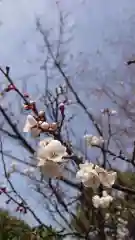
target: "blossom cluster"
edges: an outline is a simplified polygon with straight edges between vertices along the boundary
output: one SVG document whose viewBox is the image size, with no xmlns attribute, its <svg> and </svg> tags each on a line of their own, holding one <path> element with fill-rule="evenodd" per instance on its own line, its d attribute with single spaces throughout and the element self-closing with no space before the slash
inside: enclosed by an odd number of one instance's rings
<svg viewBox="0 0 135 240">
<path fill-rule="evenodd" d="M 107 195 L 109 194 L 105 191 L 102 192 L 102 197 L 101 197 L 97 195 L 95 195 L 92 199 L 93 204 L 95 208 L 100 208 L 98 207 L 104 208 L 108 208 L 110 204 L 113 200 L 113 197 L 109 195 Z"/>
<path fill-rule="evenodd" d="M 77 173 L 77 178 L 81 179 L 81 180 L 85 187 L 90 187 L 94 188 L 94 189 L 99 187 L 100 184 L 108 188 L 112 187 L 116 179 L 117 174 L 116 173 L 116 172 L 111 171 L 107 171 L 104 169 L 98 166 L 91 163 L 85 162 L 87 163 L 81 164 L 79 165 L 80 169 Z"/>
<path fill-rule="evenodd" d="M 39 142 L 38 148 L 36 152 L 37 166 L 40 170 L 42 174 L 51 178 L 57 178 L 62 179 L 63 173 L 62 164 L 67 161 L 70 157 L 67 152 L 66 146 L 65 146 L 58 140 L 54 139 L 51 137 L 47 137 Z M 79 165 L 79 169 L 76 174 L 76 178 L 80 180 L 85 187 L 93 188 L 94 190 L 98 188 L 101 184 L 107 188 L 111 188 L 115 181 L 117 176 L 116 172 L 106 170 L 98 166 L 88 162 L 86 162 Z M 46 120 L 44 116 L 44 112 L 40 110 L 38 119 L 31 115 L 28 115 L 26 121 L 23 131 L 26 132 L 31 132 L 33 136 L 38 136 L 42 132 L 51 130 L 54 131 L 58 128 L 56 123 L 49 124 Z M 100 197 L 96 195 L 92 198 L 93 204 L 96 208 L 100 207 L 104 208 L 109 206 L 113 199 L 110 195 L 108 195 L 106 191 L 103 191 L 103 195 L 104 196 Z M 101 146 L 104 142 L 103 138 L 90 135 L 85 135 L 85 139 L 89 147 L 90 146 Z"/>
<path fill-rule="evenodd" d="M 33 137 L 38 137 L 42 133 L 47 133 L 52 135 L 54 137 L 48 137 L 40 141 L 35 155 L 37 160 L 36 167 L 40 170 L 42 174 L 51 178 L 56 178 L 63 179 L 63 163 L 67 162 L 71 158 L 68 154 L 67 147 L 62 144 L 58 139 L 54 139 L 55 134 L 59 128 L 59 124 L 57 122 L 49 123 L 46 118 L 44 111 L 38 111 L 36 107 L 36 103 L 30 100 L 28 94 L 24 94 L 22 99 L 26 101 L 23 106 L 25 110 L 30 110 L 35 114 L 28 114 L 26 120 L 23 130 L 23 132 L 30 132 Z M 86 188 L 92 188 L 93 190 L 97 189 L 101 185 L 106 188 L 111 188 L 115 182 L 117 174 L 113 171 L 108 171 L 98 166 L 88 162 L 85 162 L 79 165 L 79 169 L 76 174 L 76 178 L 79 179 Z M 113 200 L 112 196 L 108 195 L 106 191 L 102 191 L 102 197 L 97 195 L 93 196 L 92 201 L 95 208 L 107 208 Z M 104 140 L 102 136 L 97 137 L 92 135 L 86 135 L 85 138 L 86 144 L 89 146 L 95 146 L 102 147 L 104 143 Z M 64 102 L 59 104 L 59 110 L 61 113 L 63 120 L 65 116 L 64 112 L 65 108 Z M 15 85 L 11 84 L 3 91 L 8 92 L 12 90 L 18 91 Z M 24 174 L 28 175 L 34 171 L 34 168 L 24 170 Z M 10 173 L 11 173 L 16 171 L 16 167 L 13 163 L 12 169 Z M 62 94 L 61 87 L 57 93 L 58 94 Z M 112 111 L 112 116 L 114 113 Z"/>
<path fill-rule="evenodd" d="M 57 125 L 56 123 L 52 123 L 50 124 L 46 121 L 45 117 L 44 113 L 45 115 L 44 111 L 40 111 L 38 115 L 38 117 L 35 117 L 31 115 L 28 115 L 26 121 L 23 131 L 24 132 L 31 132 L 32 136 L 35 137 L 39 136 L 42 131 L 55 131 L 57 129 Z"/>
<path fill-rule="evenodd" d="M 47 176 L 51 178 L 57 178 L 61 179 L 63 176 L 63 170 L 61 167 L 64 162 L 68 161 L 69 158 L 66 147 L 59 141 L 50 137 L 40 141 L 36 152 L 37 166 L 40 170 L 42 174 Z M 101 183 L 104 187 L 109 188 L 111 188 L 115 181 L 117 176 L 116 172 L 110 171 L 108 171 L 98 166 L 88 162 L 79 165 L 79 169 L 80 168 L 76 174 L 76 178 L 80 180 L 86 188 L 87 187 L 97 189 L 100 185 Z M 44 121 L 41 123 L 37 122 L 37 121 L 32 115 L 28 115 L 26 121 L 24 129 L 24 131 L 31 132 L 36 130 L 37 134 L 35 135 L 41 134 L 39 133 L 43 130 L 49 131 L 49 123 L 48 123 Z M 108 195 L 106 191 L 103 191 L 103 195 L 104 196 L 100 197 L 96 195 L 92 198 L 93 204 L 96 208 L 100 207 L 104 208 L 109 206 L 113 199 L 110 195 Z M 103 143 L 104 141 L 101 136 L 99 138 L 95 136 L 89 135 L 88 137 L 88 135 L 84 137 L 88 144 L 88 146 L 100 145 L 100 147 Z M 42 115 L 40 111 L 40 116 Z"/>
</svg>

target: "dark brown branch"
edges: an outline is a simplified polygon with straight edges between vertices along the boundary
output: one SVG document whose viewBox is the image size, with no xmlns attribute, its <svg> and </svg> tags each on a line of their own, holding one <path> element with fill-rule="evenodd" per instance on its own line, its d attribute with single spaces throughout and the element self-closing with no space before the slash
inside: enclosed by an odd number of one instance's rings
<svg viewBox="0 0 135 240">
<path fill-rule="evenodd" d="M 8 115 L 6 113 L 2 106 L 0 104 L 0 111 L 6 120 L 9 125 L 13 131 L 17 136 L 19 141 L 21 141 L 21 142 L 26 148 L 26 149 L 30 151 L 30 153 L 34 154 L 35 151 L 34 150 L 25 139 L 21 134 L 17 128 L 16 125 L 14 125 L 12 121 Z"/>
</svg>

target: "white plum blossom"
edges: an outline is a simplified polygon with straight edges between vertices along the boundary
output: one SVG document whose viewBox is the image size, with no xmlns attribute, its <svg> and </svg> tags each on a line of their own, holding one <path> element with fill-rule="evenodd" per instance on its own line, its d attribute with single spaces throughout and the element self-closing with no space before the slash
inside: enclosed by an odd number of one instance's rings
<svg viewBox="0 0 135 240">
<path fill-rule="evenodd" d="M 26 119 L 25 125 L 23 129 L 23 132 L 31 132 L 32 136 L 35 137 L 39 135 L 41 131 L 42 130 L 38 129 L 38 124 L 36 120 L 32 115 L 28 115 Z"/>
<path fill-rule="evenodd" d="M 37 155 L 38 159 L 51 160 L 49 161 L 58 162 L 63 162 L 63 157 L 66 156 L 67 156 L 66 147 L 62 145 L 60 141 L 52 139 L 52 140 L 49 138 L 44 140 L 39 143 L 39 147 L 37 151 Z"/>
<path fill-rule="evenodd" d="M 104 142 L 103 138 L 101 136 L 99 137 L 91 135 L 85 135 L 84 138 L 86 142 L 87 146 L 102 146 Z"/>
<path fill-rule="evenodd" d="M 106 191 L 103 191 L 102 193 L 102 197 L 100 197 L 97 195 L 93 196 L 92 200 L 93 204 L 94 207 L 97 208 L 101 207 L 102 208 L 108 208 L 110 204 L 113 200 L 113 197 L 109 195 L 108 195 Z"/>
<path fill-rule="evenodd" d="M 122 219 L 123 218 L 118 218 L 117 229 L 117 239 L 125 239 L 126 235 L 127 237 L 129 233 L 127 226 L 128 222 Z"/>
<path fill-rule="evenodd" d="M 100 180 L 96 171 L 94 171 L 96 170 L 92 168 L 95 166 L 91 163 L 83 163 L 85 164 L 81 164 L 79 165 L 80 169 L 77 173 L 76 176 L 77 178 L 81 180 L 85 187 L 98 188 L 100 184 Z"/>
<path fill-rule="evenodd" d="M 64 161 L 63 157 L 66 156 L 67 156 L 66 147 L 62 145 L 60 141 L 52 139 L 53 138 L 48 138 L 39 142 L 39 146 L 37 152 L 37 158 L 39 161 L 37 165 L 40 169 L 42 173 L 50 177 L 61 177 L 62 175 L 62 173 L 60 163 L 63 163 Z"/>
<path fill-rule="evenodd" d="M 109 195 L 105 195 L 107 196 L 102 196 L 100 199 L 100 207 L 103 208 L 108 208 L 110 204 L 113 200 L 113 197 Z"/>
<path fill-rule="evenodd" d="M 100 206 L 100 197 L 97 195 L 95 195 L 95 197 L 94 195 L 92 199 L 93 205 L 95 208 L 99 208 Z"/>
<path fill-rule="evenodd" d="M 106 187 L 111 188 L 114 183 L 116 179 L 117 173 L 112 171 L 109 171 L 109 172 L 102 168 L 96 165 L 94 168 L 94 165 L 91 163 L 87 163 L 89 162 L 82 164 L 79 165 L 80 169 L 77 173 L 76 175 L 77 179 L 78 177 L 84 185 L 85 187 L 89 187 L 96 188 L 101 184 Z"/>
<path fill-rule="evenodd" d="M 115 182 L 117 175 L 117 173 L 112 171 L 109 171 L 109 172 L 102 168 L 96 165 L 95 168 L 95 169 L 98 174 L 101 184 L 106 187 L 110 187 L 108 188 L 112 187 L 112 186 Z"/>
<path fill-rule="evenodd" d="M 106 213 L 105 216 L 105 220 L 108 220 L 110 217 L 110 213 Z"/>
</svg>

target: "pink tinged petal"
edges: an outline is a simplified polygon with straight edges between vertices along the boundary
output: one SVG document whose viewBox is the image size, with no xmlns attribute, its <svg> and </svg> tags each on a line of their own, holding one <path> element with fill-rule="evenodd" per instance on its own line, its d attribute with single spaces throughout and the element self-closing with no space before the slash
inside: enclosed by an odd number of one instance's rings
<svg viewBox="0 0 135 240">
<path fill-rule="evenodd" d="M 45 122 L 44 121 L 41 125 L 41 128 L 44 130 L 48 130 L 49 128 L 49 123 Z"/>
<path fill-rule="evenodd" d="M 56 124 L 55 122 L 51 124 L 51 128 L 54 130 L 58 129 L 57 128 L 57 122 Z"/>
</svg>

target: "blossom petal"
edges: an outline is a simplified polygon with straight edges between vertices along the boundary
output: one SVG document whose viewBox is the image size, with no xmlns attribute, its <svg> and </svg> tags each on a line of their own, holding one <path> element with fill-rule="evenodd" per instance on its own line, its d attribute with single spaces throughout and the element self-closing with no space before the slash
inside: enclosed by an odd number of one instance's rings
<svg viewBox="0 0 135 240">
<path fill-rule="evenodd" d="M 94 165 L 94 164 L 87 162 L 86 162 L 82 164 L 79 164 L 80 169 L 85 169 L 89 170 L 89 171 L 93 169 Z"/>
<path fill-rule="evenodd" d="M 37 128 L 33 128 L 32 127 L 31 132 L 32 137 L 38 137 L 41 132 L 41 130 Z"/>
<path fill-rule="evenodd" d="M 39 143 L 39 147 L 43 147 L 47 146 L 50 142 L 51 140 L 52 142 L 53 138 L 49 137 L 45 139 L 40 141 Z"/>
<path fill-rule="evenodd" d="M 39 162 L 38 166 L 40 166 L 41 172 L 47 176 L 50 177 L 58 177 L 62 176 L 62 173 L 59 165 L 51 161 L 48 161 L 44 162 L 44 163 L 45 164 L 41 165 L 43 162 L 41 160 L 41 163 Z"/>
<path fill-rule="evenodd" d="M 117 173 L 115 172 L 110 173 L 112 172 L 108 172 L 107 178 L 107 182 L 104 182 L 103 185 L 107 187 L 111 187 L 115 182 L 117 175 Z"/>
<path fill-rule="evenodd" d="M 48 148 L 51 148 L 53 152 L 57 153 L 58 154 L 62 154 L 66 152 L 66 147 L 62 145 L 60 141 L 56 140 L 53 140 L 49 143 Z"/>
<path fill-rule="evenodd" d="M 99 178 L 103 186 L 110 187 L 113 185 L 116 179 L 117 175 L 117 173 L 112 171 L 108 172 L 104 169 L 99 167 L 100 166 L 96 166 L 95 169 L 97 172 L 99 176 Z"/>
<path fill-rule="evenodd" d="M 44 140 L 40 142 L 39 147 L 37 151 L 37 157 L 40 158 L 41 158 L 55 162 L 60 162 L 64 161 L 63 158 L 63 157 L 68 155 L 66 151 L 66 147 L 61 144 L 62 143 L 57 140 L 51 139 L 46 139 L 48 140 Z"/>
<path fill-rule="evenodd" d="M 25 125 L 23 129 L 23 132 L 29 132 L 32 127 L 36 126 L 37 122 L 33 116 L 32 115 L 28 115 L 26 119 Z"/>
<path fill-rule="evenodd" d="M 88 169 L 84 168 L 86 169 L 81 169 L 77 172 L 76 177 L 80 179 L 86 188 L 87 187 L 91 187 L 95 189 L 96 188 L 100 185 L 100 180 L 97 173 L 94 169 Z"/>
<path fill-rule="evenodd" d="M 93 196 L 92 201 L 95 208 L 99 208 L 100 204 L 100 197 L 98 195 L 94 195 L 96 196 Z"/>
</svg>

